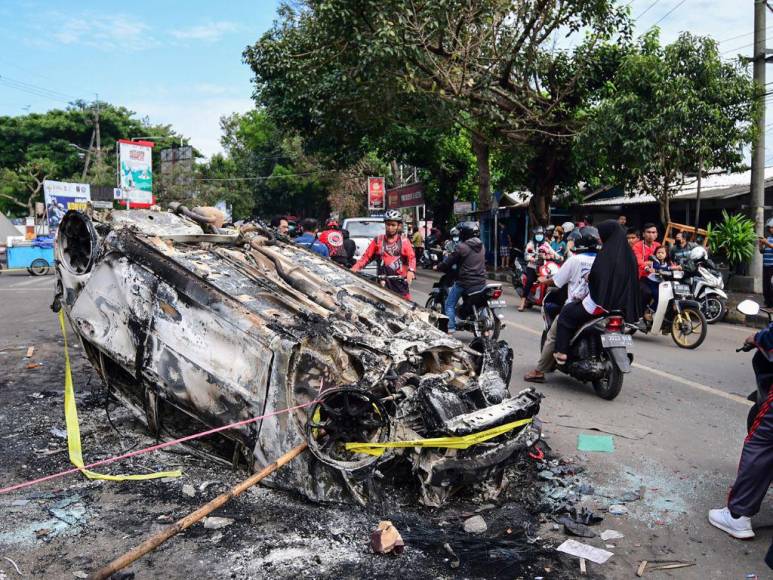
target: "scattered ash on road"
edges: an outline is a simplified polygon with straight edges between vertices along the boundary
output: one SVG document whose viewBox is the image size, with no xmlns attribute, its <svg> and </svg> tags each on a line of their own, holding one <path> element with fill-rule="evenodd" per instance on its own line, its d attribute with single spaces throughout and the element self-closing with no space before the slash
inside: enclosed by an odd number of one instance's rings
<svg viewBox="0 0 773 580">
<path fill-rule="evenodd" d="M 472 577 L 574 578 L 578 562 L 553 550 L 565 538 L 551 518 L 580 501 L 581 482 L 570 462 L 539 462 L 526 458 L 508 470 L 509 489 L 492 502 L 480 497 L 457 497 L 440 510 L 399 503 L 402 499 L 384 495 L 364 508 L 349 505 L 312 503 L 292 493 L 256 487 L 217 511 L 212 530 L 198 523 L 129 568 L 139 578 L 186 578 L 336 577 L 409 576 L 413 578 Z M 191 454 L 187 448 L 176 448 L 143 455 L 104 468 L 107 473 L 143 473 L 181 468 L 182 478 L 120 483 L 93 481 L 74 475 L 0 496 L 4 517 L 0 522 L 0 570 L 11 578 L 16 573 L 3 557 L 11 558 L 25 574 L 43 578 L 67 578 L 78 572 L 89 572 L 111 560 L 245 478 L 247 474 Z M 61 342 L 37 344 L 32 360 L 24 357 L 27 345 L 6 348 L 1 356 L 7 370 L 0 389 L 0 458 L 5 483 L 21 482 L 69 468 L 63 411 L 63 359 Z M 96 461 L 156 442 L 125 408 L 112 401 L 106 403 L 105 389 L 77 346 L 71 350 L 85 461 Z M 407 549 L 399 556 L 374 554 L 369 546 L 370 534 L 381 520 L 390 520 L 401 533 Z M 463 530 L 466 519 L 480 515 L 486 523 L 486 531 L 476 535 Z"/>
</svg>

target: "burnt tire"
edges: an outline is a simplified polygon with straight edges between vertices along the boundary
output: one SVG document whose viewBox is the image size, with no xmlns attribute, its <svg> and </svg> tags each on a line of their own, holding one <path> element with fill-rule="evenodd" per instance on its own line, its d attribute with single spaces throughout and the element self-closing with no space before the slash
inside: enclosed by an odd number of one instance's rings
<svg viewBox="0 0 773 580">
<path fill-rule="evenodd" d="M 49 270 L 49 264 L 45 259 L 39 258 L 34 260 L 33 260 L 29 267 L 27 268 L 29 273 L 34 276 L 41 276 L 47 274 Z"/>
<path fill-rule="evenodd" d="M 606 360 L 607 374 L 605 378 L 592 381 L 593 388 L 598 396 L 606 400 L 613 400 L 618 396 L 622 388 L 624 375 L 615 363 L 610 360 Z"/>
</svg>

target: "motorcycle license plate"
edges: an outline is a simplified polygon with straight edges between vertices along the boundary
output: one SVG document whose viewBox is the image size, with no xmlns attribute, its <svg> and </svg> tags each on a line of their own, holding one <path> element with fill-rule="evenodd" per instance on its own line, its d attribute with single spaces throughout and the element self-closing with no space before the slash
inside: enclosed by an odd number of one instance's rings
<svg viewBox="0 0 773 580">
<path fill-rule="evenodd" d="M 683 294 L 689 294 L 690 292 L 690 286 L 685 284 L 675 284 L 674 288 L 676 293 Z"/>
<path fill-rule="evenodd" d="M 498 300 L 490 300 L 488 305 L 492 308 L 502 308 L 506 307 L 506 302 L 503 298 Z"/>
<path fill-rule="evenodd" d="M 602 347 L 606 348 L 617 347 L 628 347 L 632 346 L 633 342 L 631 335 L 615 334 L 602 334 L 601 337 Z"/>
</svg>

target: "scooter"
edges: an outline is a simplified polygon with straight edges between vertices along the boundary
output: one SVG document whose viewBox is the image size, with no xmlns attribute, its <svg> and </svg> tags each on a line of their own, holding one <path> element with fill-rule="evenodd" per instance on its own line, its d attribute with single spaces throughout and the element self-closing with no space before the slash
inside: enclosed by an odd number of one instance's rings
<svg viewBox="0 0 773 580">
<path fill-rule="evenodd" d="M 723 291 L 724 283 L 722 277 L 715 264 L 708 258 L 708 253 L 701 245 L 692 250 L 690 257 L 691 265 L 686 271 L 693 296 L 699 304 L 708 324 L 713 324 L 723 319 L 727 313 L 727 305 L 728 295 Z"/>
<path fill-rule="evenodd" d="M 750 431 L 757 416 L 762 403 L 768 399 L 770 386 L 773 382 L 773 354 L 769 353 L 753 344 L 745 343 L 735 352 L 749 352 L 755 349 L 754 361 L 757 389 L 747 397 L 753 404 L 747 416 L 747 431 Z M 747 316 L 755 316 L 763 311 L 768 317 L 768 322 L 773 321 L 773 310 L 761 308 L 759 304 L 752 300 L 745 300 L 737 305 L 738 311 Z"/>
<path fill-rule="evenodd" d="M 499 310 L 505 308 L 506 302 L 502 297 L 502 285 L 498 283 L 492 283 L 487 285 L 479 291 L 465 294 L 455 310 L 456 326 L 457 330 L 464 330 L 472 332 L 475 337 L 482 337 L 494 340 L 498 339 L 503 325 L 502 321 L 503 317 Z M 447 272 L 439 281 L 435 283 L 425 306 L 439 313 L 443 313 L 449 289 L 453 283 Z"/>
<path fill-rule="evenodd" d="M 419 259 L 420 265 L 425 269 L 430 269 L 442 261 L 443 257 L 443 250 L 438 247 L 426 247 L 423 251 Z"/>
<path fill-rule="evenodd" d="M 549 278 L 556 274 L 560 267 L 556 262 L 548 259 L 541 255 L 537 261 L 537 280 L 530 286 L 526 301 L 526 309 L 535 306 L 541 307 L 548 289 L 548 285 L 538 282 L 538 278 Z M 511 281 L 519 298 L 523 298 L 527 277 L 526 275 L 528 267 L 522 257 L 522 253 L 519 249 L 512 250 L 517 256 L 513 264 L 513 272 L 511 276 Z"/>
<path fill-rule="evenodd" d="M 613 311 L 590 321 L 577 330 L 571 340 L 566 362 L 557 366 L 558 370 L 584 383 L 590 381 L 596 394 L 605 400 L 613 400 L 620 393 L 623 383 L 624 375 L 632 371 L 633 354 L 627 352 L 633 344 L 633 340 L 626 326 L 621 312 Z M 548 299 L 543 303 L 542 312 L 544 326 L 540 347 L 544 346 L 548 331 L 560 307 L 551 309 L 552 304 Z M 556 291 L 552 290 L 549 295 Z"/>
<path fill-rule="evenodd" d="M 681 282 L 684 277 L 684 271 L 677 270 L 669 272 L 665 271 L 660 273 L 661 279 L 658 290 L 658 304 L 654 312 L 648 307 L 651 317 L 644 317 L 636 324 L 627 324 L 628 329 L 633 333 L 638 331 L 647 334 L 658 331 L 665 335 L 670 333 L 673 340 L 678 347 L 688 349 L 698 348 L 704 342 L 707 332 L 707 323 L 699 304 L 693 297 L 690 286 Z"/>
</svg>

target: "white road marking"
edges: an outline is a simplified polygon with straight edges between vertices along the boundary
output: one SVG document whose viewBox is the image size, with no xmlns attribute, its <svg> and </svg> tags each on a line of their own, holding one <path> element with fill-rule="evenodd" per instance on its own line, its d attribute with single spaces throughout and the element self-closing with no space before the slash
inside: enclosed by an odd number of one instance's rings
<svg viewBox="0 0 773 580">
<path fill-rule="evenodd" d="M 725 392 L 720 389 L 691 380 L 635 362 L 632 366 L 638 369 L 651 373 L 655 375 L 700 391 L 720 397 L 743 405 L 748 407 L 752 406 L 752 402 L 741 396 Z M 518 328 L 535 335 L 541 335 L 541 331 L 537 331 L 520 323 L 508 322 L 512 326 Z"/>
<path fill-rule="evenodd" d="M 31 278 L 23 281 L 14 283 L 10 285 L 10 288 L 18 288 L 30 286 L 35 285 L 39 286 L 46 285 L 52 281 L 44 278 Z"/>
</svg>

